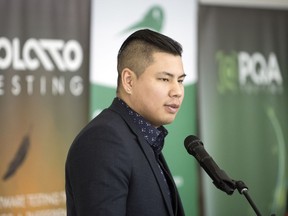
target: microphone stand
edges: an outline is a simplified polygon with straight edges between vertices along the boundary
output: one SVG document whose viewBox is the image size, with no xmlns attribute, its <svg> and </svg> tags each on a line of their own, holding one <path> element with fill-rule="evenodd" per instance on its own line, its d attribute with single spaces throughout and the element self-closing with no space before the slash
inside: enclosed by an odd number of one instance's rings
<svg viewBox="0 0 288 216">
<path fill-rule="evenodd" d="M 248 201 L 255 212 L 257 216 L 262 216 L 255 204 L 248 193 L 248 188 L 243 181 L 236 181 L 235 185 L 237 189 L 240 194 L 244 194 L 245 197 Z"/>
<path fill-rule="evenodd" d="M 218 172 L 216 172 L 218 178 L 214 178 L 218 180 L 213 182 L 216 187 L 221 190 L 225 192 L 229 195 L 232 195 L 235 189 L 237 189 L 240 194 L 244 194 L 245 197 L 248 201 L 251 206 L 255 212 L 257 216 L 262 216 L 260 212 L 251 198 L 248 193 L 248 188 L 243 181 L 236 181 L 229 178 L 224 171 L 220 170 L 220 172 L 218 169 Z M 272 215 L 270 216 L 274 216 L 276 215 Z"/>
</svg>

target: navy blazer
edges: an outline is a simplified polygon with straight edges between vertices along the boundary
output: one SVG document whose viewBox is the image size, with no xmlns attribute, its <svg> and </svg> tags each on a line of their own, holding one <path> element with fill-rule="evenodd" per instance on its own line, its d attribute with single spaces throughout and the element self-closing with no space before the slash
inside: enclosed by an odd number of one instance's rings
<svg viewBox="0 0 288 216">
<path fill-rule="evenodd" d="M 66 161 L 66 182 L 67 216 L 127 216 L 185 216 L 184 211 L 174 181 L 172 180 L 172 201 L 167 192 L 167 186 L 161 173 L 154 152 L 144 138 L 139 128 L 135 126 L 131 118 L 123 107 L 116 98 L 110 107 L 106 109 L 90 122 L 77 136 L 71 146 Z M 168 173 L 169 178 L 173 179 L 162 154 L 159 159 Z"/>
</svg>

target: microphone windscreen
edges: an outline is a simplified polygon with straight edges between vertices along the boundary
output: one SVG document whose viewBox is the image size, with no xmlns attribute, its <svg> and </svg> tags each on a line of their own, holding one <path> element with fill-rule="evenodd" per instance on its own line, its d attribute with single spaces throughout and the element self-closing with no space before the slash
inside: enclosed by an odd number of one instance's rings
<svg viewBox="0 0 288 216">
<path fill-rule="evenodd" d="M 184 141 L 184 145 L 189 154 L 195 155 L 193 154 L 195 153 L 193 149 L 194 149 L 199 146 L 203 146 L 203 144 L 200 139 L 196 136 L 192 135 L 190 135 L 186 137 Z"/>
</svg>

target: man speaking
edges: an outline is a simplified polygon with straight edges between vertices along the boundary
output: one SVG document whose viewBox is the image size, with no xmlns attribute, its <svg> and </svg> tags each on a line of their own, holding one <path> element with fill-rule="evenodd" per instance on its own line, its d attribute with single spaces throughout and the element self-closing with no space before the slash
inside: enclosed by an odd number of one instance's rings
<svg viewBox="0 0 288 216">
<path fill-rule="evenodd" d="M 103 216 L 181 216 L 185 215 L 178 192 L 169 169 L 161 152 L 164 144 L 164 139 L 168 132 L 163 126 L 173 122 L 180 107 L 184 96 L 184 90 L 183 81 L 185 77 L 182 60 L 182 48 L 180 44 L 167 36 L 147 29 L 143 29 L 135 32 L 126 39 L 119 50 L 117 67 L 118 73 L 117 94 L 111 105 L 90 122 L 76 137 L 68 153 L 66 164 L 66 182 L 67 216 L 84 216 L 88 215 Z"/>
</svg>

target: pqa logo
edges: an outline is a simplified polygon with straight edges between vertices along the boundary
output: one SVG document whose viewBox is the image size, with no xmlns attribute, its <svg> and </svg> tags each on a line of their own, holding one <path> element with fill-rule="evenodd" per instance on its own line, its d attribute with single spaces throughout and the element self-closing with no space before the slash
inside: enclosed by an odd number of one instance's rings
<svg viewBox="0 0 288 216">
<path fill-rule="evenodd" d="M 266 57 L 262 54 L 258 52 L 251 54 L 244 52 L 232 52 L 229 54 L 225 54 L 221 51 L 216 53 L 216 58 L 218 62 L 218 89 L 219 93 L 234 92 L 240 91 L 248 93 L 257 93 L 261 91 L 265 91 L 273 94 L 280 93 L 283 91 L 282 85 L 283 81 L 278 61 L 276 55 L 272 52 Z"/>
<path fill-rule="evenodd" d="M 24 42 L 25 43 L 21 46 L 19 38 L 14 38 L 11 42 L 8 38 L 0 37 L 0 70 L 4 70 L 11 67 L 15 70 L 36 70 L 42 65 L 46 71 L 52 71 L 56 67 L 61 71 L 77 71 L 80 67 L 82 63 L 83 59 L 83 51 L 81 46 L 78 41 L 74 40 L 70 40 L 66 42 L 62 40 L 52 39 L 39 39 L 31 38 Z"/>
</svg>

